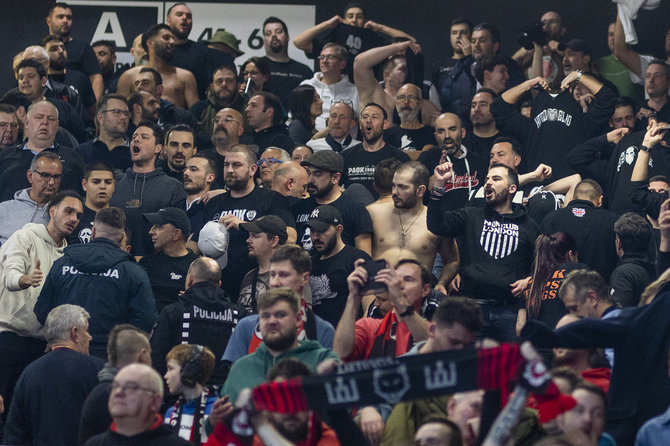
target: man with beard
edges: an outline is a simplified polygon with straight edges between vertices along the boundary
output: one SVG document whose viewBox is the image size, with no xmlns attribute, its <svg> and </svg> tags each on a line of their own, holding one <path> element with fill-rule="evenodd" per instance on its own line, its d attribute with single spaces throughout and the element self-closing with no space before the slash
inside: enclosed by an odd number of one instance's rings
<svg viewBox="0 0 670 446">
<path fill-rule="evenodd" d="M 246 105 L 245 97 L 239 93 L 238 80 L 236 70 L 234 66 L 225 65 L 218 68 L 213 72 L 211 81 L 206 98 L 195 104 L 190 110 L 204 130 L 211 135 L 214 131 L 216 125 L 214 120 L 220 110 L 230 108 L 240 113 L 243 113 Z"/>
<path fill-rule="evenodd" d="M 310 236 L 310 229 L 307 223 L 314 209 L 321 205 L 330 205 L 336 208 L 342 215 L 343 232 L 341 236 L 344 243 L 357 248 L 369 254 L 371 253 L 371 243 L 372 223 L 367 211 L 362 204 L 356 202 L 343 193 L 339 185 L 342 173 L 344 161 L 341 155 L 330 150 L 323 150 L 315 153 L 301 162 L 301 166 L 305 167 L 308 177 L 307 191 L 311 196 L 298 201 L 293 210 L 296 220 L 298 236 L 298 244 L 309 252 L 312 248 L 312 240 Z"/>
<path fill-rule="evenodd" d="M 472 130 L 467 132 L 464 138 L 464 145 L 470 149 L 470 153 L 477 156 L 479 161 L 483 163 L 481 168 L 486 168 L 486 161 L 489 157 L 491 148 L 496 137 L 500 135 L 500 131 L 496 128 L 496 123 L 490 111 L 490 105 L 497 96 L 494 91 L 484 88 L 480 88 L 476 93 L 472 99 L 470 106 L 470 121 L 472 124 Z"/>
<path fill-rule="evenodd" d="M 88 76 L 96 98 L 102 97 L 104 89 L 102 75 L 94 53 L 90 46 L 81 40 L 75 39 L 71 36 L 72 18 L 72 10 L 70 6 L 65 3 L 60 2 L 54 4 L 51 8 L 46 18 L 46 22 L 49 29 L 49 34 L 58 36 L 65 42 L 65 46 L 68 56 L 68 65 L 73 69 L 83 73 Z"/>
<path fill-rule="evenodd" d="M 165 24 L 169 26 L 175 38 L 174 45 L 173 61 L 174 66 L 182 68 L 192 73 L 195 78 L 197 86 L 197 90 L 199 98 L 204 98 L 210 78 L 211 72 L 208 72 L 208 67 L 216 66 L 220 66 L 226 63 L 232 64 L 233 60 L 229 57 L 223 55 L 219 52 L 214 52 L 208 51 L 204 43 L 191 40 L 188 37 L 192 29 L 193 23 L 192 11 L 185 3 L 180 2 L 171 6 L 168 10 Z M 216 61 L 209 60 L 216 57 Z"/>
<path fill-rule="evenodd" d="M 153 121 L 142 121 L 134 132 L 130 147 L 133 166 L 123 176 L 118 178 L 115 189 L 110 205 L 123 209 L 126 215 L 131 234 L 131 253 L 136 256 L 144 256 L 153 252 L 153 245 L 149 232 L 151 224 L 142 217 L 144 213 L 156 212 L 160 209 L 168 207 L 175 207 L 184 199 L 186 195 L 180 182 L 167 176 L 163 170 L 155 167 L 156 158 L 163 148 L 163 135 L 160 129 Z"/>
<path fill-rule="evenodd" d="M 305 168 L 301 167 L 299 163 L 295 161 L 290 161 L 281 164 L 276 169 L 272 181 L 272 189 L 278 192 L 282 195 L 287 198 L 287 203 L 292 207 L 297 203 L 300 198 L 306 198 L 308 178 Z"/>
<path fill-rule="evenodd" d="M 244 132 L 244 117 L 238 110 L 231 108 L 224 108 L 216 113 L 216 115 L 213 119 L 213 130 L 211 134 L 211 139 L 214 145 L 214 150 L 207 151 L 207 154 L 211 154 L 217 166 L 216 172 L 216 184 L 222 187 L 224 183 L 223 164 L 224 166 L 225 156 L 231 147 L 236 146 L 239 142 L 240 138 Z"/>
<path fill-rule="evenodd" d="M 312 308 L 313 312 L 336 327 L 346 305 L 348 290 L 346 283 L 346 279 L 355 268 L 354 262 L 359 259 L 369 260 L 370 256 L 365 252 L 346 244 L 342 241 L 343 221 L 341 213 L 334 206 L 324 205 L 316 208 L 310 216 L 307 225 L 310 229 L 310 235 L 314 254 L 312 258 L 312 269 L 309 281 L 312 292 Z"/>
<path fill-rule="evenodd" d="M 128 126 L 127 135 L 131 138 L 142 121 L 150 121 L 154 123 L 158 123 L 158 118 L 160 107 L 160 102 L 158 98 L 152 94 L 144 90 L 140 90 L 128 96 L 128 106 L 131 114 Z"/>
<path fill-rule="evenodd" d="M 331 150 L 338 152 L 360 143 L 360 141 L 352 138 L 351 133 L 356 125 L 356 115 L 353 104 L 346 101 L 340 101 L 331 105 L 328 119 L 327 134 L 324 138 L 312 139 L 306 143 L 314 152 L 322 150 Z"/>
<path fill-rule="evenodd" d="M 300 84 L 303 80 L 311 78 L 313 74 L 312 70 L 305 65 L 289 58 L 288 53 L 289 34 L 286 24 L 280 19 L 276 17 L 268 17 L 264 22 L 262 27 L 264 39 L 264 45 L 265 55 L 263 58 L 268 64 L 271 76 L 269 81 L 264 85 L 266 90 L 278 96 L 284 106 L 288 106 L 288 97 L 291 91 Z"/>
<path fill-rule="evenodd" d="M 164 156 L 159 165 L 171 177 L 183 182 L 186 163 L 193 155 L 197 153 L 198 149 L 195 143 L 195 131 L 189 126 L 185 124 L 177 124 L 168 130 L 162 155 Z"/>
<path fill-rule="evenodd" d="M 185 210 L 191 223 L 192 228 L 200 227 L 204 225 L 204 211 L 205 205 L 202 201 L 203 196 L 210 191 L 216 177 L 216 162 L 210 157 L 204 154 L 196 154 L 185 162 L 186 166 L 183 173 L 184 190 L 187 195 L 184 206 L 180 207 Z"/>
<path fill-rule="evenodd" d="M 45 272 L 49 271 L 54 262 L 63 255 L 63 249 L 67 246 L 66 237 L 72 233 L 76 227 L 82 211 L 81 197 L 71 191 L 64 191 L 55 195 L 49 208 L 49 222 L 45 224 L 29 223 L 14 233 L 0 248 L 0 273 L 3 277 L 0 287 L 0 356 L 3 360 L 0 364 L 0 393 L 5 399 L 5 408 L 9 407 L 14 385 L 25 367 L 44 353 L 46 345 L 40 323 L 36 319 L 33 308 L 42 288 Z"/>
<path fill-rule="evenodd" d="M 236 401 L 240 390 L 247 387 L 252 388 L 264 382 L 266 370 L 280 358 L 293 357 L 308 365 L 312 371 L 316 371 L 319 364 L 325 360 L 339 361 L 337 354 L 331 350 L 323 347 L 316 341 L 308 340 L 297 341 L 298 326 L 301 321 L 300 312 L 300 298 L 296 292 L 287 287 L 272 288 L 260 297 L 258 302 L 260 331 L 263 341 L 255 352 L 239 359 L 233 364 L 227 379 L 221 391 L 222 396 L 228 395 L 230 401 Z"/>
<path fill-rule="evenodd" d="M 164 89 L 161 96 L 176 106 L 182 108 L 191 108 L 198 100 L 197 88 L 194 76 L 188 71 L 174 66 L 170 63 L 174 53 L 175 37 L 170 28 L 164 24 L 155 24 L 142 35 L 142 45 L 149 56 L 149 61 L 146 66 L 154 69 L 162 76 Z M 132 93 L 135 81 L 142 67 L 137 66 L 128 70 L 120 76 L 116 92 L 127 97 Z"/>
<path fill-rule="evenodd" d="M 288 241 L 294 241 L 296 236 L 293 217 L 285 205 L 282 196 L 276 192 L 268 189 L 257 187 L 253 179 L 258 167 L 256 163 L 256 154 L 246 145 L 239 144 L 230 148 L 225 157 L 224 168 L 224 180 L 229 192 L 215 196 L 206 203 L 203 222 L 216 221 L 225 225 L 231 235 L 228 247 L 228 257 L 236 260 L 228 263 L 223 272 L 224 281 L 221 287 L 230 295 L 235 296 L 239 295 L 241 281 L 244 275 L 256 266 L 254 260 L 247 257 L 246 233 L 241 230 L 240 223 L 251 221 L 268 214 L 280 216 L 287 225 Z M 192 241 L 197 242 L 199 238 L 199 233 L 202 227 L 195 227 L 193 232 Z"/>
<path fill-rule="evenodd" d="M 76 147 L 76 151 L 80 154 L 86 163 L 97 162 L 103 162 L 108 164 L 118 173 L 122 173 L 132 166 L 128 139 L 126 138 L 131 114 L 125 98 L 117 94 L 104 94 L 97 105 L 97 112 L 95 117 L 97 124 L 98 136 L 92 140 L 81 144 Z"/>
<path fill-rule="evenodd" d="M 382 106 L 375 103 L 369 103 L 361 110 L 360 129 L 363 134 L 363 142 L 347 149 L 342 152 L 342 157 L 344 161 L 343 182 L 346 186 L 352 183 L 359 183 L 366 187 L 375 198 L 379 197 L 373 187 L 375 166 L 381 161 L 388 158 L 395 158 L 402 162 L 409 161 L 409 156 L 396 147 L 386 143 L 383 138 L 383 132 L 389 125 L 387 112 Z"/>
<path fill-rule="evenodd" d="M 460 281 L 459 293 L 477 299 L 482 306 L 485 319 L 485 327 L 482 334 L 504 343 L 515 339 L 515 326 L 518 301 L 511 293 L 511 284 L 529 275 L 538 228 L 534 221 L 527 216 L 524 207 L 511 202 L 519 186 L 518 176 L 513 169 L 501 164 L 492 164 L 485 179 L 485 206 L 445 211 L 441 204 L 449 199 L 444 187 L 454 178 L 453 163 L 446 162 L 437 166 L 434 172 L 434 183 L 427 211 L 427 229 L 436 234 L 448 237 L 463 237 L 463 247 L 459 271 Z"/>
<path fill-rule="evenodd" d="M 92 229 L 96 213 L 100 210 L 109 207 L 109 203 L 114 192 L 115 185 L 114 172 L 110 166 L 102 162 L 95 162 L 87 165 L 84 174 L 82 185 L 85 195 L 83 211 L 79 224 L 70 236 L 67 237 L 68 245 L 91 242 Z"/>
<path fill-rule="evenodd" d="M 102 74 L 105 95 L 106 94 L 116 91 L 116 86 L 119 78 L 122 73 L 127 67 L 116 70 L 116 63 L 117 59 L 116 54 L 116 45 L 114 41 L 110 40 L 99 40 L 91 44 L 95 54 Z"/>
<path fill-rule="evenodd" d="M 425 215 L 426 207 L 423 203 L 423 197 L 428 187 L 429 175 L 427 170 L 421 163 L 409 161 L 399 166 L 393 175 L 392 188 L 392 203 L 381 203 L 375 207 L 369 207 L 373 228 L 372 258 L 377 259 L 387 258 L 387 251 L 399 248 L 406 249 L 414 253 L 422 266 L 428 270 L 432 270 L 436 255 L 439 251 L 444 266 L 438 282 L 435 287 L 439 291 L 445 294 L 449 284 L 457 273 L 459 262 L 458 250 L 453 239 L 436 235 L 427 229 Z"/>
<path fill-rule="evenodd" d="M 416 160 L 425 146 L 434 143 L 433 134 L 434 130 L 432 127 L 423 125 L 418 119 L 422 103 L 421 92 L 420 88 L 413 84 L 405 84 L 398 91 L 396 95 L 396 103 L 395 108 L 400 118 L 400 125 L 392 127 L 384 131 L 384 138 L 392 145 L 397 147 L 406 152 L 412 160 Z"/>
<path fill-rule="evenodd" d="M 477 154 L 470 151 L 461 143 L 466 135 L 466 129 L 462 127 L 461 119 L 455 113 L 444 113 L 436 119 L 434 136 L 438 145 L 422 152 L 418 158 L 418 162 L 422 163 L 430 173 L 436 166 L 445 162 L 452 162 L 454 176 L 447 186 L 447 190 L 451 191 L 449 200 L 443 204 L 450 210 L 463 208 L 468 202 L 481 181 L 484 171 L 484 162 Z"/>
</svg>

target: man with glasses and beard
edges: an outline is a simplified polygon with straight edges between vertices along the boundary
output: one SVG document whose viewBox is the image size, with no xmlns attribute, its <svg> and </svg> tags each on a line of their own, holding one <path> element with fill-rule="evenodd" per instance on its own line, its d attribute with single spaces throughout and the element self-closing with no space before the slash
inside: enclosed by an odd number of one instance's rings
<svg viewBox="0 0 670 446">
<path fill-rule="evenodd" d="M 452 163 L 447 162 L 436 167 L 434 173 L 434 187 L 431 192 L 427 213 L 427 227 L 430 232 L 447 237 L 462 236 L 464 248 L 459 273 L 461 278 L 458 291 L 462 295 L 477 299 L 482 307 L 485 324 L 482 334 L 504 343 L 515 339 L 515 312 L 518 307 L 518 301 L 512 294 L 512 283 L 528 276 L 534 254 L 534 246 L 538 231 L 536 223 L 527 215 L 524 207 L 511 201 L 519 186 L 518 176 L 513 168 L 500 164 L 492 164 L 486 177 L 484 189 L 485 207 L 470 207 L 449 211 L 443 211 L 442 203 L 449 200 L 450 192 L 444 189 L 454 175 Z"/>
<path fill-rule="evenodd" d="M 287 287 L 272 288 L 258 299 L 260 331 L 263 341 L 255 352 L 239 359 L 233 364 L 227 379 L 221 391 L 221 395 L 228 395 L 230 401 L 236 401 L 240 390 L 247 387 L 252 388 L 265 381 L 265 373 L 275 362 L 279 358 L 293 357 L 308 365 L 312 371 L 316 371 L 319 364 L 326 360 L 340 361 L 338 357 L 332 350 L 324 348 L 316 341 L 308 340 L 298 341 L 297 334 L 300 318 L 300 298 L 296 292 Z M 210 418 L 211 423 L 214 427 L 216 422 Z"/>
<path fill-rule="evenodd" d="M 384 137 L 390 144 L 399 148 L 407 153 L 412 160 L 416 160 L 425 146 L 430 145 L 434 143 L 433 128 L 422 124 L 419 119 L 422 102 L 421 89 L 415 85 L 409 83 L 404 85 L 398 90 L 395 100 L 395 108 L 400 119 L 400 125 L 392 127 L 384 132 Z"/>
<path fill-rule="evenodd" d="M 376 259 L 388 258 L 387 251 L 399 248 L 412 251 L 424 268 L 431 271 L 437 253 L 440 253 L 444 265 L 440 278 L 435 288 L 446 295 L 448 285 L 457 273 L 459 262 L 458 250 L 453 239 L 446 237 L 441 237 L 429 231 L 426 225 L 426 208 L 422 200 L 428 186 L 429 176 L 427 169 L 420 163 L 415 161 L 410 161 L 399 166 L 393 175 L 392 186 L 392 202 L 381 203 L 377 206 L 370 208 L 373 227 L 372 257 Z"/>
</svg>

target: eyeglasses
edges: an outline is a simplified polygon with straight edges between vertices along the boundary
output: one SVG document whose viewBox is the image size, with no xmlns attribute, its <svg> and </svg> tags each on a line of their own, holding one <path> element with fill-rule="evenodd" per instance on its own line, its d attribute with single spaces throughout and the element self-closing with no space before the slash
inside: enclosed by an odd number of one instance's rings
<svg viewBox="0 0 670 446">
<path fill-rule="evenodd" d="M 233 122 L 241 123 L 241 121 L 237 119 L 230 117 L 226 117 L 222 118 L 218 117 L 216 117 L 212 119 L 212 121 L 214 124 L 218 124 L 222 122 L 224 123 L 228 123 Z"/>
<path fill-rule="evenodd" d="M 19 129 L 17 128 L 19 127 L 18 123 L 0 122 L 0 130 L 4 130 L 3 131 L 9 127 L 13 130 Z"/>
<path fill-rule="evenodd" d="M 129 111 L 117 109 L 107 109 L 109 110 L 104 110 L 100 112 L 103 113 L 111 113 L 116 117 L 123 116 L 127 118 L 128 118 L 132 115 Z"/>
<path fill-rule="evenodd" d="M 273 157 L 271 157 L 266 159 L 264 158 L 259 159 L 256 164 L 260 166 L 265 163 L 269 166 L 271 166 L 277 163 L 279 163 L 280 164 L 284 162 L 280 160 Z"/>
<path fill-rule="evenodd" d="M 44 181 L 49 182 L 52 180 L 55 182 L 60 182 L 63 176 L 62 174 L 55 174 L 53 175 L 48 173 L 40 172 L 36 170 L 32 171 L 39 175 Z"/>
<path fill-rule="evenodd" d="M 111 390 L 113 392 L 119 389 L 121 389 L 123 393 L 135 393 L 139 391 L 142 391 L 153 394 L 155 394 L 158 392 L 156 390 L 140 386 L 139 383 L 131 381 L 122 384 L 116 381 L 112 381 Z"/>
<path fill-rule="evenodd" d="M 341 58 L 335 55 L 320 55 L 319 58 L 319 60 L 327 60 L 329 61 L 337 59 L 339 60 Z"/>
<path fill-rule="evenodd" d="M 353 108 L 353 102 L 350 100 L 344 99 L 340 99 L 336 98 L 331 100 L 331 106 L 338 103 L 342 103 L 347 105 Z"/>
<path fill-rule="evenodd" d="M 242 73 L 244 77 L 245 76 L 252 76 L 260 74 L 261 73 L 257 70 L 253 70 L 251 71 L 245 71 Z"/>
<path fill-rule="evenodd" d="M 420 98 L 412 95 L 399 95 L 397 96 L 396 97 L 396 102 L 405 102 L 403 101 L 408 100 L 411 102 L 416 102 L 420 100 Z"/>
</svg>

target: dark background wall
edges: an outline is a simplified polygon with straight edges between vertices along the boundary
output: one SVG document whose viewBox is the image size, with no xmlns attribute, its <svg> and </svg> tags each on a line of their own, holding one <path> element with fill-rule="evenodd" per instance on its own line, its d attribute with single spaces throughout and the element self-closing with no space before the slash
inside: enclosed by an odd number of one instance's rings
<svg viewBox="0 0 670 446">
<path fill-rule="evenodd" d="M 450 54 L 448 31 L 450 21 L 457 16 L 467 17 L 474 23 L 488 21 L 498 26 L 503 37 L 502 52 L 510 56 L 519 47 L 515 40 L 519 29 L 538 20 L 544 11 L 556 10 L 562 14 L 570 37 L 580 37 L 588 39 L 597 57 L 608 54 L 606 39 L 607 24 L 615 19 L 616 7 L 610 0 L 575 1 L 517 0 L 508 1 L 490 0 L 384 0 L 386 1 L 363 2 L 371 19 L 404 30 L 417 38 L 424 49 L 426 60 L 426 73 L 429 73 L 435 61 Z M 3 13 L 0 17 L 1 42 L 0 49 L 0 90 L 4 92 L 15 84 L 11 69 L 11 58 L 28 45 L 36 43 L 47 31 L 44 18 L 52 2 L 41 0 L 15 0 L 3 2 Z M 657 10 L 641 12 L 635 23 L 639 39 L 638 51 L 659 56 L 663 55 L 663 46 L 665 31 L 670 24 L 670 2 L 664 2 Z M 243 1 L 228 1 L 227 3 L 303 4 L 316 5 L 316 20 L 319 22 L 341 13 L 346 1 L 319 0 L 303 1 L 247 0 Z M 75 13 L 73 34 L 77 37 L 91 38 L 81 35 L 84 25 Z M 289 29 L 292 36 L 303 30 Z M 221 26 L 226 27 L 226 19 L 221 17 Z M 258 17 L 259 25 L 265 17 Z"/>
</svg>

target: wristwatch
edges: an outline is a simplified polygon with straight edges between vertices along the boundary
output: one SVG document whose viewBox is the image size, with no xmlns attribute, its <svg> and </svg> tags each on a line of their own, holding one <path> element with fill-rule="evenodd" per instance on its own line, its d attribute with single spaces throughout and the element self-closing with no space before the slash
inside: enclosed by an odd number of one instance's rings
<svg viewBox="0 0 670 446">
<path fill-rule="evenodd" d="M 434 195 L 439 196 L 443 196 L 445 192 L 445 188 L 443 187 L 438 187 L 436 186 L 432 188 L 431 194 Z"/>
<path fill-rule="evenodd" d="M 577 76 L 576 81 L 579 81 L 581 78 L 583 74 L 583 71 L 579 70 L 577 70 Z"/>
<path fill-rule="evenodd" d="M 649 153 L 651 149 L 650 148 L 645 146 L 641 144 L 638 148 L 639 148 L 640 151 L 643 151 Z"/>
<path fill-rule="evenodd" d="M 398 314 L 400 318 L 401 317 L 405 317 L 413 315 L 415 312 L 414 306 L 408 305 L 405 310 L 401 313 Z"/>
</svg>

